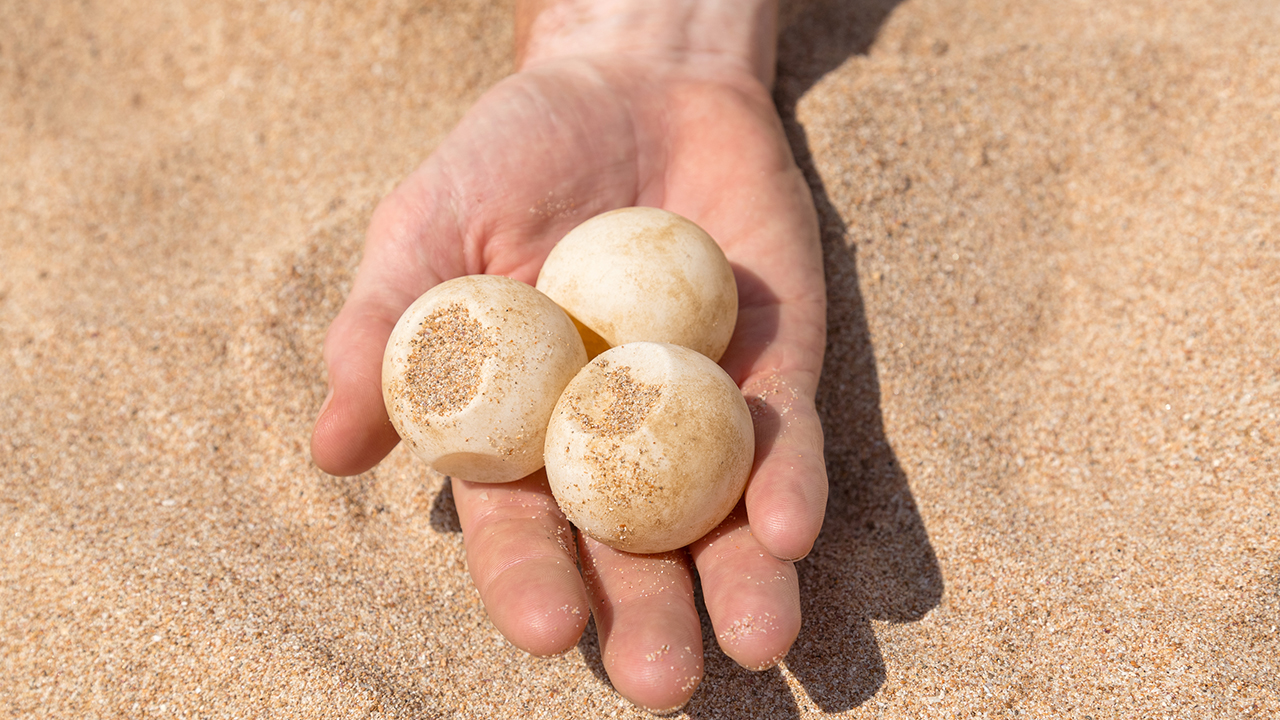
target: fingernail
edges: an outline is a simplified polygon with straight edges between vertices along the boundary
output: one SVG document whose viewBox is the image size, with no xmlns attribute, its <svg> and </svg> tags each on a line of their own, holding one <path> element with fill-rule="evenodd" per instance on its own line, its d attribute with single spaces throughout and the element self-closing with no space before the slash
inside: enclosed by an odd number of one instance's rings
<svg viewBox="0 0 1280 720">
<path fill-rule="evenodd" d="M 334 393 L 334 388 L 330 385 L 326 396 L 322 404 L 317 417 L 323 417 L 325 414 L 332 400 Z"/>
</svg>

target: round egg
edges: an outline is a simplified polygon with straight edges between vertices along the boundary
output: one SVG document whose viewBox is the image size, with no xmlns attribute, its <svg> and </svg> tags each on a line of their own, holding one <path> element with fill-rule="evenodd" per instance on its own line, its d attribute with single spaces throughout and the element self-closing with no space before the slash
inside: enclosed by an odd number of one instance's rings
<svg viewBox="0 0 1280 720">
<path fill-rule="evenodd" d="M 655 208 L 631 207 L 597 215 L 573 229 L 551 250 L 535 286 L 558 303 L 578 324 L 590 357 L 608 348 L 636 341 L 666 342 L 689 348 L 718 361 L 728 346 L 737 319 L 738 299 L 734 273 L 720 246 L 696 224 L 674 213 Z"/>
<path fill-rule="evenodd" d="M 425 293 L 404 312 L 389 337 L 381 370 L 384 402 L 395 429 L 412 451 L 441 473 L 469 481 L 493 483 L 517 480 L 542 467 L 545 427 L 561 391 L 588 361 L 582 340 L 570 318 L 550 299 L 529 285 L 500 276 L 474 275 L 443 282 Z"/>
<path fill-rule="evenodd" d="M 749 409 L 738 387 L 717 364 L 700 353 L 668 343 L 635 342 L 612 348 L 594 359 L 569 383 L 551 415 L 546 438 L 546 470 L 554 496 L 563 512 L 581 531 L 617 549 L 638 553 L 658 553 L 680 548 L 705 535 L 729 514 L 744 491 L 754 457 L 754 429 Z"/>
</svg>

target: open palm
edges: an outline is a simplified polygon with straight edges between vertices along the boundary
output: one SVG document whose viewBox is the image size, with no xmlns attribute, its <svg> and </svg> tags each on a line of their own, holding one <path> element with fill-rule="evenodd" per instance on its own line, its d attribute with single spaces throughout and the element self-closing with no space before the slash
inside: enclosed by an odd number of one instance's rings
<svg viewBox="0 0 1280 720">
<path fill-rule="evenodd" d="M 313 432 L 312 453 L 321 468 L 337 474 L 358 474 L 375 464 L 399 441 L 383 407 L 379 375 L 384 344 L 401 312 L 424 291 L 444 280 L 465 274 L 498 273 L 532 284 L 549 250 L 571 227 L 600 212 L 633 204 L 660 207 L 686 216 L 706 229 L 724 248 L 737 276 L 741 306 L 734 337 L 721 363 L 748 396 L 757 428 L 756 464 L 743 502 L 721 526 L 685 551 L 653 556 L 630 555 L 575 535 L 552 499 L 542 471 L 512 484 L 484 485 L 453 481 L 471 572 L 494 624 L 517 646 L 541 656 L 565 651 L 577 643 L 589 608 L 595 615 L 606 669 L 620 693 L 654 711 L 678 707 L 689 698 L 702 674 L 702 646 L 689 559 L 696 564 L 709 614 L 723 650 L 745 667 L 768 668 L 784 655 L 799 632 L 800 614 L 796 573 L 790 560 L 807 554 L 820 528 L 827 491 L 820 426 L 813 404 L 825 340 L 825 298 L 816 220 L 808 188 L 795 165 L 766 87 L 740 70 L 620 58 L 550 61 L 510 77 L 487 93 L 436 152 L 377 208 L 368 234 L 366 252 L 350 295 L 324 344 L 332 391 Z"/>
</svg>

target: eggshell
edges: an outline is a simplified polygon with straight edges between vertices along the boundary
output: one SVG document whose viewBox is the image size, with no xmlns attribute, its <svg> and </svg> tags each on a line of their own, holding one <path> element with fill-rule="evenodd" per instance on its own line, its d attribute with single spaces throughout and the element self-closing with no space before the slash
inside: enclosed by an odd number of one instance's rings
<svg viewBox="0 0 1280 720">
<path fill-rule="evenodd" d="M 572 321 L 554 302 L 530 286 L 504 277 L 478 275 L 452 279 L 429 290 L 407 309 L 394 328 L 385 351 L 382 372 L 384 404 L 397 431 L 412 451 L 441 473 L 471 481 L 492 483 L 514 481 L 542 467 L 546 423 L 562 390 L 587 361 L 584 345 Z"/>
<path fill-rule="evenodd" d="M 635 553 L 656 553 L 681 548 L 706 534 L 730 513 L 743 492 L 753 462 L 754 434 L 750 411 L 738 387 L 718 365 L 700 353 L 668 343 L 636 342 L 609 349 L 587 364 L 567 386 L 550 418 L 546 441 L 546 469 L 553 494 L 564 513 L 583 532 L 615 548 Z"/>
<path fill-rule="evenodd" d="M 636 341 L 666 342 L 687 347 L 718 361 L 728 346 L 737 319 L 738 295 L 732 268 L 718 244 L 696 224 L 674 213 L 655 208 L 631 207 L 596 215 L 571 231 L 552 249 L 537 280 L 537 288 L 557 302 L 578 323 L 591 357 L 613 346 Z"/>
</svg>

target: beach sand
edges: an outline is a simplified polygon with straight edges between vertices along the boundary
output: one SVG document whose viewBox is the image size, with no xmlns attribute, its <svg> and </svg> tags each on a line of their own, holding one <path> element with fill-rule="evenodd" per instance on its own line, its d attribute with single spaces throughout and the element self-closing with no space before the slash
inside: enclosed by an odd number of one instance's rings
<svg viewBox="0 0 1280 720">
<path fill-rule="evenodd" d="M 806 624 L 781 667 L 755 674 L 733 665 L 706 631 L 706 678 L 683 714 L 693 718 L 1280 717 L 1280 22 L 1276 3 L 1173 0 L 1014 3 L 1006 0 L 816 0 L 785 5 L 776 97 L 821 212 L 830 301 L 830 338 L 820 394 L 832 488 L 824 529 L 812 554 L 798 564 Z M 19 718 L 563 718 L 642 717 L 605 680 L 592 628 L 567 656 L 544 661 L 515 650 L 491 626 L 467 573 L 448 486 L 400 448 L 372 472 L 344 480 L 317 471 L 307 453 L 310 424 L 326 390 L 321 341 L 350 284 L 372 207 L 441 140 L 471 103 L 511 67 L 509 2 L 189 0 L 125 8 L 97 2 L 0 3 L 0 716 Z"/>
</svg>

